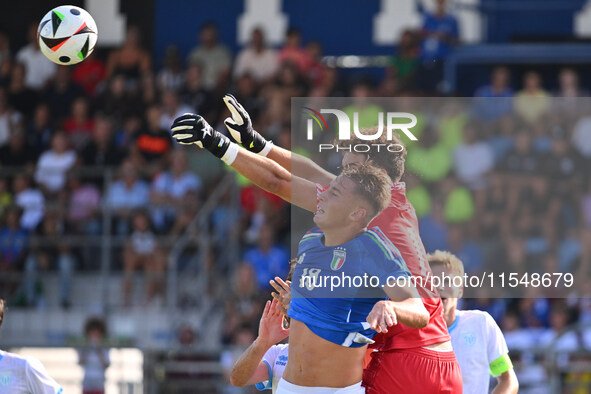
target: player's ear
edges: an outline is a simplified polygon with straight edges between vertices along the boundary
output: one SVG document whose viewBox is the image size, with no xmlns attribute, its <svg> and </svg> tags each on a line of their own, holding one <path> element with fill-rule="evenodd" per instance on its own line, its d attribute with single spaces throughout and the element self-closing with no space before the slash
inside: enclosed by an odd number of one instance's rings
<svg viewBox="0 0 591 394">
<path fill-rule="evenodd" d="M 350 214 L 350 218 L 351 217 L 353 221 L 364 221 L 367 215 L 367 211 L 365 208 L 359 207 L 358 207 Z"/>
<path fill-rule="evenodd" d="M 458 287 L 458 291 L 457 298 L 462 298 L 463 296 L 464 291 L 464 287 L 463 286 L 459 288 Z"/>
</svg>

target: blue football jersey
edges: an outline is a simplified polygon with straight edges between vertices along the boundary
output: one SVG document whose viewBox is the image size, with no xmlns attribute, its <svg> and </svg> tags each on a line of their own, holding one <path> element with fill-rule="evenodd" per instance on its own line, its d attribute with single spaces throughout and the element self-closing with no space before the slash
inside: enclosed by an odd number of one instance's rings
<svg viewBox="0 0 591 394">
<path fill-rule="evenodd" d="M 336 344 L 349 347 L 359 347 L 371 342 L 375 331 L 370 329 L 366 319 L 376 302 L 387 299 L 382 287 L 392 279 L 411 275 L 399 252 L 378 227 L 374 227 L 348 242 L 342 245 L 328 247 L 323 245 L 323 232 L 319 229 L 314 229 L 306 233 L 300 242 L 298 250 L 298 259 L 293 275 L 291 287 L 292 296 L 288 316 L 306 324 L 309 329 L 317 335 Z"/>
</svg>

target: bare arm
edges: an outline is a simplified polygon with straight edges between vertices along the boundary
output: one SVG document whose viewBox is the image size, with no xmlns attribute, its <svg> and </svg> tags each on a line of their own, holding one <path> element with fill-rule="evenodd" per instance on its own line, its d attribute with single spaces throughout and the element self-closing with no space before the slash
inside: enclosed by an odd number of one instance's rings
<svg viewBox="0 0 591 394">
<path fill-rule="evenodd" d="M 318 184 L 327 185 L 335 178 L 335 175 L 327 171 L 314 162 L 310 159 L 298 154 L 292 152 L 278 146 L 273 145 L 267 157 L 274 161 L 293 174 L 297 176 L 311 181 Z"/>
<path fill-rule="evenodd" d="M 234 366 L 231 373 L 230 380 L 232 385 L 241 387 L 254 384 L 269 379 L 268 367 L 262 360 L 266 352 L 273 344 L 264 343 L 258 337 L 242 354 Z"/>
<path fill-rule="evenodd" d="M 519 389 L 519 385 L 517 377 L 513 369 L 512 368 L 497 377 L 497 385 L 492 392 L 494 394 L 513 394 L 517 393 Z"/>
<path fill-rule="evenodd" d="M 284 328 L 282 324 L 283 320 L 283 316 L 276 300 L 271 301 L 267 301 L 260 321 L 258 335 L 257 339 L 243 353 L 233 367 L 230 378 L 231 384 L 235 386 L 243 386 L 257 383 L 269 379 L 269 370 L 266 364 L 262 361 L 265 354 L 274 344 L 283 340 L 289 335 L 289 330 Z"/>
<path fill-rule="evenodd" d="M 255 154 L 244 149 L 239 149 L 236 158 L 231 166 L 241 174 L 263 189 L 278 196 L 291 203 L 312 212 L 316 211 L 316 185 L 310 181 L 296 176 L 292 176 L 290 172 L 271 159 Z"/>
<path fill-rule="evenodd" d="M 409 327 L 416 328 L 423 328 L 429 323 L 430 316 L 423 303 L 415 287 L 411 285 L 404 286 L 398 286 L 396 282 L 391 282 L 383 288 L 390 299 L 390 301 L 383 301 L 391 303 L 396 315 L 397 321 Z"/>
</svg>

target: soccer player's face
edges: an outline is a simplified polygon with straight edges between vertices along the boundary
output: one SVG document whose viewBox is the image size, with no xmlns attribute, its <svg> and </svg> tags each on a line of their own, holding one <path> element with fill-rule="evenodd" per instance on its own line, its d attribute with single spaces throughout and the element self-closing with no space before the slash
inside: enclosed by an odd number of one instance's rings
<svg viewBox="0 0 591 394">
<path fill-rule="evenodd" d="M 453 283 L 461 283 L 457 277 L 454 282 L 455 274 L 445 269 L 445 267 L 441 264 L 435 264 L 431 266 L 433 277 L 437 277 L 440 284 L 438 290 L 443 303 L 444 309 L 446 311 L 450 308 L 457 306 L 458 297 L 459 299 L 463 291 L 462 287 L 454 287 Z"/>
<path fill-rule="evenodd" d="M 356 194 L 355 190 L 356 184 L 350 179 L 343 176 L 339 176 L 332 181 L 328 189 L 320 194 L 316 212 L 314 216 L 314 221 L 318 226 L 324 230 L 344 226 L 350 223 L 352 213 L 359 208 L 359 198 Z"/>
</svg>

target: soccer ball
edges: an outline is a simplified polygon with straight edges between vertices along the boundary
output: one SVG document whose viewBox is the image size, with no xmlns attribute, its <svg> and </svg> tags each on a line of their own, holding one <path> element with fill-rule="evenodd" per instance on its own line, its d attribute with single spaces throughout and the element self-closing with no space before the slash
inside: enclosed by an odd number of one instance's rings
<svg viewBox="0 0 591 394">
<path fill-rule="evenodd" d="M 38 31 L 38 39 L 40 48 L 42 52 L 47 58 L 55 63 L 62 65 L 71 65 L 79 63 L 91 54 L 97 41 L 98 33 L 96 23 L 88 12 L 76 6 L 65 5 L 54 8 L 45 15 L 41 21 Z"/>
</svg>

